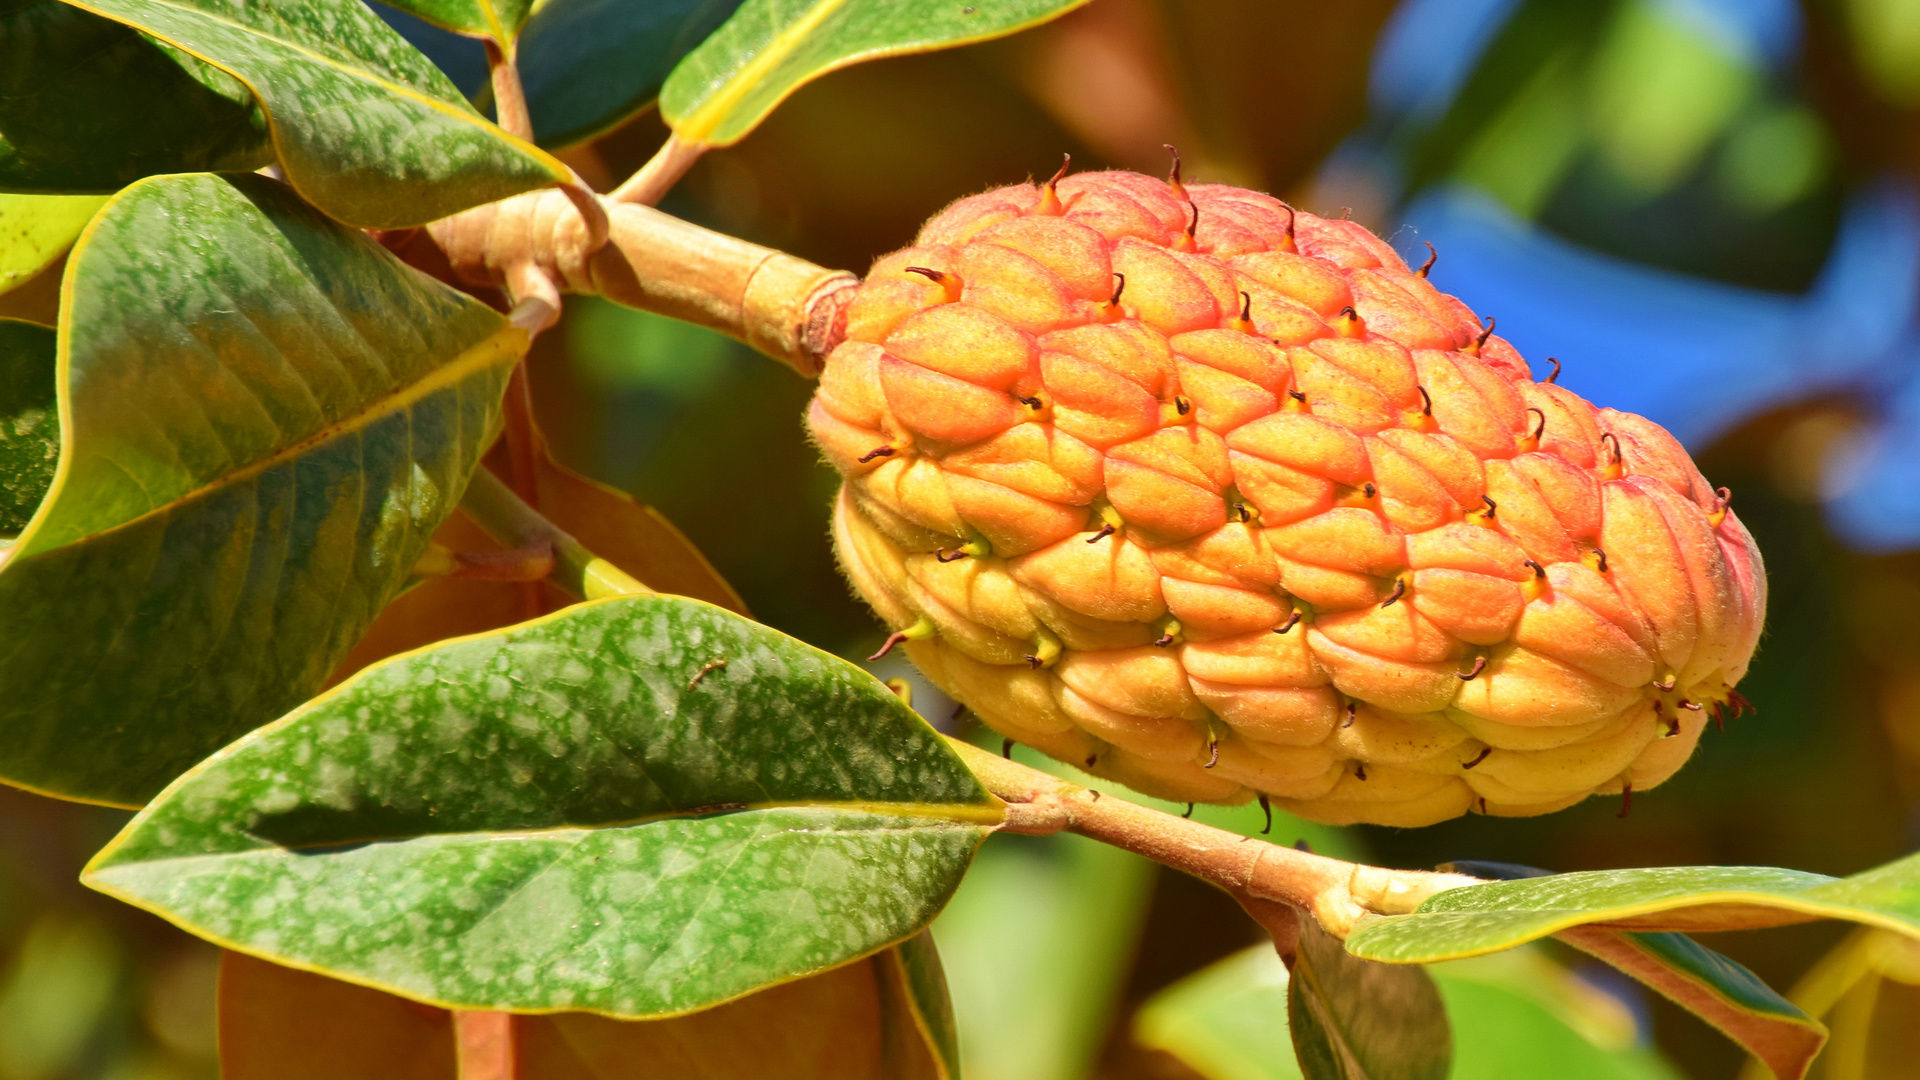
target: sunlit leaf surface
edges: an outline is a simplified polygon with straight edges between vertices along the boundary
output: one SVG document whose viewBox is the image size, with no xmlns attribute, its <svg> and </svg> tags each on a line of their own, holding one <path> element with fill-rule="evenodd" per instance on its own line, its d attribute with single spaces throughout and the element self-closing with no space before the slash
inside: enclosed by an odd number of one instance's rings
<svg viewBox="0 0 1920 1080">
<path fill-rule="evenodd" d="M 683 142 L 728 146 L 746 135 L 784 99 L 805 83 L 838 68 L 881 57 L 927 51 L 1009 35 L 1078 7 L 1087 0 L 982 0 L 969 4 L 939 0 L 746 0 L 728 21 L 675 68 L 661 91 L 662 115 Z"/>
<path fill-rule="evenodd" d="M 504 44 L 512 42 L 523 26 L 533 5 L 532 0 L 382 0 L 392 6 L 442 28 L 474 36 L 487 37 Z"/>
<path fill-rule="evenodd" d="M 73 242 L 90 217 L 106 200 L 101 196 L 48 196 L 0 194 L 0 294 L 27 282 L 56 261 Z"/>
<path fill-rule="evenodd" d="M 1700 931 L 1760 927 L 1825 918 L 1844 919 L 1920 937 L 1920 856 L 1911 856 L 1843 879 L 1784 869 L 1745 867 L 1681 867 L 1581 872 L 1474 886 L 1439 893 L 1411 914 L 1367 920 L 1347 941 L 1353 955 L 1395 963 L 1423 963 L 1496 951 L 1576 926 L 1592 924 L 1614 929 Z"/>
<path fill-rule="evenodd" d="M 0 567 L 0 779 L 66 797 L 138 805 L 207 753 L 308 698 L 400 586 L 462 489 L 494 430 L 502 386 L 527 337 L 491 309 L 404 266 L 365 236 L 322 218 L 284 186 L 264 177 L 196 175 L 144 179 L 115 198 L 73 255 L 61 316 L 58 382 L 66 439 L 51 492 Z"/>
<path fill-rule="evenodd" d="M 73 0 L 79 6 L 137 28 L 227 71 L 247 86 L 267 113 L 273 148 L 289 182 L 307 199 L 341 221 L 368 229 L 421 225 L 457 211 L 567 179 L 571 172 L 557 160 L 498 129 L 474 111 L 445 76 L 359 0 L 318 0 L 265 4 L 223 0 Z"/>
</svg>

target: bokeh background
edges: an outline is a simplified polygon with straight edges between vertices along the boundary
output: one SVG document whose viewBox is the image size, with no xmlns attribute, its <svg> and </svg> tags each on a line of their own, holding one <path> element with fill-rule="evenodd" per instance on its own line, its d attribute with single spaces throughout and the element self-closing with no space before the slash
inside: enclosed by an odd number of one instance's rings
<svg viewBox="0 0 1920 1080">
<path fill-rule="evenodd" d="M 1522 821 L 1470 817 L 1426 830 L 1317 829 L 1281 820 L 1278 837 L 1401 866 L 1489 858 L 1561 870 L 1690 863 L 1773 864 L 1843 876 L 1920 848 L 1920 45 L 1920 0 L 1100 0 L 1052 24 L 998 43 L 853 67 L 806 87 L 740 146 L 708 155 L 663 205 L 675 214 L 830 265 L 862 270 L 952 198 L 1052 171 L 1066 152 L 1078 168 L 1166 169 L 1166 142 L 1179 146 L 1188 177 L 1260 187 L 1324 215 L 1349 211 L 1415 258 L 1439 250 L 1433 281 L 1490 316 L 1539 369 L 1553 355 L 1577 393 L 1652 416 L 1684 439 L 1713 483 L 1728 485 L 1766 557 L 1772 591 L 1769 629 L 1743 691 L 1760 710 L 1708 735 L 1692 765 L 1621 818 L 1616 800 Z M 763 621 L 850 658 L 871 652 L 882 633 L 836 574 L 825 519 L 834 481 L 801 432 L 808 383 L 725 339 L 656 317 L 581 299 L 536 347 L 531 366 L 541 419 L 563 461 L 657 505 L 706 552 Z M 1223 896 L 1180 876 L 1072 838 L 993 841 L 939 925 L 974 1080 L 1194 1077 L 1169 1055 L 1139 1045 L 1129 1018 L 1160 989 L 1255 940 L 1256 931 Z M 214 1076 L 214 950 L 75 884 L 78 867 L 127 817 L 0 789 L 0 1080 L 165 1080 Z M 1634 1018 L 1656 1075 L 1731 1079 L 1743 1060 L 1730 1043 L 1676 1009 L 1600 979 Z M 1710 941 L 1785 990 L 1842 936 L 1840 927 L 1818 924 Z M 642 163 L 666 133 L 652 114 L 564 155 L 603 189 Z M 1255 829 L 1247 809 L 1209 819 Z"/>
</svg>

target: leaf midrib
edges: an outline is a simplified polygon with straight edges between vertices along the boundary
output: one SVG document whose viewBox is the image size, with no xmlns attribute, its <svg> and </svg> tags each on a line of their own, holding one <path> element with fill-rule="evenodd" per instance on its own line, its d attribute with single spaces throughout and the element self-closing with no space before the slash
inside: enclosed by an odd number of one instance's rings
<svg viewBox="0 0 1920 1080">
<path fill-rule="evenodd" d="M 716 811 L 695 807 L 614 822 L 582 825 L 561 825 L 535 829 L 457 830 L 333 839 L 324 842 L 290 846 L 264 841 L 265 847 L 194 852 L 113 863 L 118 843 L 103 850 L 89 873 L 129 865 L 146 865 L 185 860 L 301 854 L 427 839 L 485 839 L 506 842 L 576 833 L 582 834 L 643 827 L 664 822 L 715 819 L 738 814 L 796 809 L 926 820 L 932 825 L 885 826 L 824 830 L 832 835 L 921 831 L 930 828 L 999 826 L 1005 815 L 989 803 L 919 803 L 788 801 L 769 801 Z M 785 832 L 811 832 L 816 830 L 792 829 Z"/>
<path fill-rule="evenodd" d="M 726 78 L 717 94 L 710 96 L 679 122 L 673 125 L 676 135 L 688 142 L 703 142 L 720 126 L 720 122 L 747 97 L 761 86 L 765 76 L 794 55 L 802 42 L 834 13 L 846 5 L 847 0 L 817 0 L 806 13 L 789 24 L 770 39 L 764 48 Z"/>
<path fill-rule="evenodd" d="M 415 99 L 435 110 L 474 126 L 506 138 L 512 137 L 477 114 L 469 112 L 453 104 L 382 76 L 369 69 L 359 68 L 314 51 L 309 47 L 248 25 L 230 20 L 195 7 L 166 0 L 138 0 L 200 19 L 286 48 L 321 64 L 380 87 L 399 96 Z M 173 36 L 147 26 L 136 26 L 142 31 L 153 35 L 211 65 L 219 68 L 245 84 L 271 118 L 273 111 L 256 85 L 238 70 L 177 40 Z M 126 25 L 136 25 L 126 17 L 99 8 L 82 0 L 62 0 L 90 12 Z"/>
</svg>

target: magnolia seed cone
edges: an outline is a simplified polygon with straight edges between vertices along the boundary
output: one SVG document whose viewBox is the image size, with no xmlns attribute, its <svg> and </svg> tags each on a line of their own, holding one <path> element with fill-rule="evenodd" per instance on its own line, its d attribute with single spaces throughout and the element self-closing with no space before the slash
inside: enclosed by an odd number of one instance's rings
<svg viewBox="0 0 1920 1080">
<path fill-rule="evenodd" d="M 835 542 L 846 573 L 925 674 L 1002 734 L 1154 796 L 1230 803 L 1261 795 L 1321 822 L 1423 825 L 1471 812 L 1525 816 L 1661 783 L 1691 755 L 1708 717 L 1731 705 L 1763 624 L 1762 561 L 1747 531 L 1669 433 L 1643 417 L 1596 407 L 1532 373 L 1520 354 L 1359 224 L 1311 216 L 1259 192 L 1107 171 L 965 197 L 925 224 L 914 246 L 879 260 L 847 310 L 846 339 L 831 352 L 808 416 L 814 438 L 846 480 L 835 510 Z"/>
</svg>

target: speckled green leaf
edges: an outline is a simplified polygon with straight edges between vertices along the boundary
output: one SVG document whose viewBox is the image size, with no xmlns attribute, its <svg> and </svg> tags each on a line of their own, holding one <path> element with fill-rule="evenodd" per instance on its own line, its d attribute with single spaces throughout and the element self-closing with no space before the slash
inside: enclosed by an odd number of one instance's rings
<svg viewBox="0 0 1920 1080">
<path fill-rule="evenodd" d="M 532 0 L 382 0 L 388 5 L 448 30 L 505 43 L 512 42 L 521 30 L 533 5 Z"/>
<path fill-rule="evenodd" d="M 0 293 L 4 293 L 31 280 L 53 263 L 68 249 L 92 215 L 106 201 L 104 196 L 55 196 L 0 194 Z"/>
<path fill-rule="evenodd" d="M 225 169 L 250 170 L 271 160 L 264 119 L 244 86 L 230 75 L 121 24 L 57 0 L 0 0 L 0 190 L 52 193 L 81 192 L 109 193 L 143 176 L 159 173 Z"/>
<path fill-rule="evenodd" d="M 1355 958 L 1312 919 L 1303 919 L 1288 986 L 1286 1013 L 1298 1064 L 1307 1080 L 1446 1080 L 1452 1056 L 1451 1033 L 1442 998 L 1424 968 L 1380 964 Z"/>
<path fill-rule="evenodd" d="M 88 867 L 87 882 L 230 947 L 443 1005 L 524 1010 L 581 1009 L 634 1018 L 682 1013 L 839 964 L 914 935 L 945 903 L 1001 809 L 931 729 L 869 674 L 784 635 L 697 600 L 651 595 L 588 603 L 509 630 L 456 641 L 379 664 L 198 766 L 163 793 Z"/>
<path fill-rule="evenodd" d="M 742 0 L 654 0 L 644 4 L 623 0 L 548 0 L 529 20 L 519 44 L 518 63 L 537 139 L 544 146 L 568 146 L 608 131 L 653 104 L 673 68 L 733 13 Z"/>
<path fill-rule="evenodd" d="M 71 256 L 60 314 L 58 372 L 63 448 L 53 488 L 17 542 L 0 558 L 0 780 L 68 798 L 139 805 L 204 755 L 307 698 L 407 578 L 432 532 L 456 502 L 497 424 L 498 400 L 527 336 L 489 308 L 403 265 L 367 237 L 320 216 L 283 185 L 259 175 L 153 177 L 130 186 L 103 209 Z"/>
<path fill-rule="evenodd" d="M 51 484 L 59 448 L 56 382 L 57 339 L 53 329 L 20 320 L 0 319 L 0 544 L 6 544 L 24 528 Z"/>
<path fill-rule="evenodd" d="M 267 113 L 273 147 L 288 181 L 307 199 L 339 220 L 368 229 L 411 226 L 568 178 L 571 170 L 545 153 L 501 131 L 474 111 L 443 73 L 358 0 L 68 0 L 78 6 L 135 27 L 227 71 L 244 83 Z"/>
<path fill-rule="evenodd" d="M 839 68 L 882 57 L 930 51 L 1000 37 L 1039 24 L 1084 4 L 1085 0 L 746 0 L 726 23 L 674 68 L 659 95 L 663 117 L 685 143 L 728 146 L 747 135 L 771 110 L 806 82 Z"/>
<path fill-rule="evenodd" d="M 1347 948 L 1356 955 L 1393 963 L 1423 963 L 1496 951 L 1582 924 L 1633 930 L 1703 931 L 1764 927 L 1823 918 L 1848 920 L 1920 937 L 1920 854 L 1842 879 L 1792 870 L 1754 867 L 1681 867 L 1582 872 L 1491 883 L 1446 891 L 1430 898 L 1412 914 L 1367 920 L 1348 938 Z"/>
</svg>

